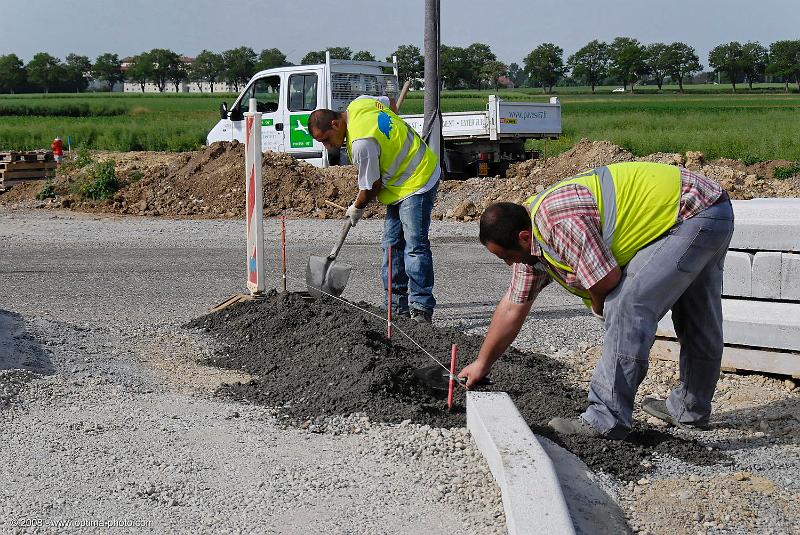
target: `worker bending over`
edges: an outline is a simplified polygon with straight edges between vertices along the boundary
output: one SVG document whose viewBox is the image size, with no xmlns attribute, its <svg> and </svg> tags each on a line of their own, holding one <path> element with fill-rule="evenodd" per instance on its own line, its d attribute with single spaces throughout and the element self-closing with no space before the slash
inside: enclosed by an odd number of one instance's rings
<svg viewBox="0 0 800 535">
<path fill-rule="evenodd" d="M 480 219 L 480 240 L 488 250 L 513 267 L 509 289 L 498 305 L 476 360 L 459 372 L 469 387 L 485 376 L 517 336 L 538 293 L 553 279 L 580 298 L 605 325 L 603 350 L 590 384 L 587 410 L 577 419 L 554 418 L 548 424 L 559 433 L 625 439 L 631 428 L 635 394 L 647 371 L 649 353 L 655 338 L 658 321 L 670 310 L 680 345 L 680 383 L 665 400 L 646 398 L 641 407 L 648 413 L 671 424 L 687 428 L 702 428 L 708 423 L 723 349 L 721 295 L 723 264 L 735 223 L 729 197 L 716 182 L 685 169 L 656 163 L 632 162 L 607 165 L 560 182 L 527 199 L 524 206 L 501 202 L 488 207 Z"/>
<path fill-rule="evenodd" d="M 428 235 L 432 209 L 441 173 L 438 158 L 412 128 L 399 117 L 393 104 L 385 97 L 374 98 L 363 95 L 349 104 L 345 112 L 337 112 L 327 109 L 316 110 L 309 116 L 308 125 L 310 135 L 330 150 L 339 149 L 345 142 L 350 159 L 358 168 L 358 181 L 359 193 L 347 212 L 353 226 L 359 221 L 367 204 L 375 198 L 387 206 L 382 244 L 383 250 L 382 278 L 385 290 L 388 283 L 388 248 L 392 246 L 392 288 L 393 312 L 400 315 L 410 315 L 417 322 L 430 323 L 436 303 L 433 293 L 434 277 L 431 249 Z"/>
</svg>

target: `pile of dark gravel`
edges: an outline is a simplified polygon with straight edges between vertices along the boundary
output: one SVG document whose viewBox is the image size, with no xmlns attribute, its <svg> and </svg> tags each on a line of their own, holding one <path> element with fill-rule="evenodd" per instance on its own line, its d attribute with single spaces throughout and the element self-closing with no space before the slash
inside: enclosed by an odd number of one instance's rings
<svg viewBox="0 0 800 535">
<path fill-rule="evenodd" d="M 276 407 L 293 422 L 301 423 L 324 416 L 365 413 L 374 421 L 396 423 L 407 420 L 439 427 L 465 426 L 464 390 L 458 387 L 454 410 L 447 412 L 443 398 L 429 391 L 414 378 L 414 369 L 433 365 L 433 361 L 398 332 L 387 341 L 384 323 L 372 316 L 338 302 L 306 301 L 299 294 L 271 292 L 262 301 L 242 303 L 194 320 L 186 326 L 206 330 L 218 339 L 221 348 L 207 364 L 246 372 L 255 377 L 251 382 L 223 385 L 218 393 L 239 401 Z M 585 408 L 587 392 L 566 382 L 567 373 L 562 364 L 544 355 L 511 349 L 495 366 L 492 373 L 494 385 L 489 388 L 508 392 L 534 432 L 551 438 L 577 455 L 591 467 L 629 480 L 637 478 L 645 471 L 641 463 L 656 453 L 703 465 L 713 464 L 726 458 L 721 454 L 693 441 L 687 441 L 639 424 L 624 442 L 556 436 L 545 424 L 554 416 L 575 417 Z M 442 362 L 448 363 L 451 344 L 459 344 L 460 368 L 477 354 L 483 338 L 464 334 L 456 329 L 419 325 L 401 318 L 396 324 Z M 369 305 L 358 304 L 375 312 Z"/>
</svg>

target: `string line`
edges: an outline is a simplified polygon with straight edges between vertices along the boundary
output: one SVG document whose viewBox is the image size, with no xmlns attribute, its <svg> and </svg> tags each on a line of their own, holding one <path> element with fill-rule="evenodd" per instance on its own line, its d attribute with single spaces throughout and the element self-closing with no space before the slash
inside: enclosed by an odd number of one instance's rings
<svg viewBox="0 0 800 535">
<path fill-rule="evenodd" d="M 394 329 L 415 345 L 418 349 L 435 362 L 443 369 L 447 372 L 447 377 L 455 380 L 460 386 L 465 386 L 456 376 L 451 375 L 450 369 L 428 351 L 408 334 L 397 326 L 394 322 L 390 322 Z M 387 321 L 385 317 L 376 314 L 342 298 L 326 292 L 320 288 L 311 286 L 306 283 L 307 286 L 323 294 L 376 318 L 383 322 Z M 299 279 L 286 275 L 286 278 L 298 282 L 304 282 Z"/>
</svg>

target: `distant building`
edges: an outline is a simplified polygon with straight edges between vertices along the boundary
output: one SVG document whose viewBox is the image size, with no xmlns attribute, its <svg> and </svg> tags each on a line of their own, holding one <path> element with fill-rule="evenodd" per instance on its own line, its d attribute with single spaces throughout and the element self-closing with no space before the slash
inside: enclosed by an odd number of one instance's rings
<svg viewBox="0 0 800 535">
<path fill-rule="evenodd" d="M 87 91 L 96 92 L 108 91 L 108 84 L 103 81 L 92 79 L 90 79 Z M 124 83 L 118 82 L 113 85 L 110 92 L 123 92 L 124 88 Z"/>
<path fill-rule="evenodd" d="M 211 84 L 208 82 L 198 82 L 182 81 L 176 88 L 175 84 L 171 82 L 166 83 L 163 93 L 211 93 Z M 132 81 L 126 80 L 120 89 L 126 93 L 142 93 L 142 88 L 140 84 Z M 235 92 L 233 85 L 223 82 L 214 82 L 214 93 Z M 130 68 L 133 62 L 134 58 L 129 56 L 121 59 L 121 69 L 124 73 Z M 159 93 L 157 85 L 151 82 L 147 82 L 144 86 L 144 93 Z M 196 58 L 185 56 L 180 56 L 180 61 L 190 68 Z"/>
<path fill-rule="evenodd" d="M 498 77 L 497 82 L 499 87 L 508 88 L 514 88 L 515 86 L 514 82 L 507 76 L 503 75 L 505 76 L 502 76 Z"/>
</svg>

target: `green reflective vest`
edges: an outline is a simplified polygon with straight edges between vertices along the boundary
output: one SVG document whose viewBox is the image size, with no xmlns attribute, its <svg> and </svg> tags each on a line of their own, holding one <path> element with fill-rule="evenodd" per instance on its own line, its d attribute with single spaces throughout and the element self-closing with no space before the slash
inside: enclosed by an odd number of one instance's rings
<svg viewBox="0 0 800 535">
<path fill-rule="evenodd" d="M 546 260 L 545 267 L 553 278 L 569 291 L 583 298 L 586 304 L 590 293 L 569 287 L 550 266 L 555 266 L 565 271 L 574 273 L 574 268 L 564 263 L 559 255 L 545 242 L 535 222 L 535 215 L 545 197 L 561 187 L 574 184 L 586 187 L 596 200 L 600 216 L 602 237 L 620 267 L 626 266 L 638 251 L 672 228 L 677 222 L 681 190 L 680 168 L 674 166 L 647 162 L 626 162 L 600 167 L 557 183 L 535 196 L 530 197 L 525 203 L 530 209 L 533 234 Z"/>
<path fill-rule="evenodd" d="M 380 146 L 380 157 L 379 164 L 383 186 L 378 194 L 378 200 L 384 204 L 394 204 L 414 194 L 428 183 L 438 164 L 437 158 L 416 132 L 391 110 L 375 99 L 365 98 L 352 101 L 347 109 L 347 150 L 352 162 L 352 143 L 356 140 L 366 138 L 374 138 Z"/>
</svg>

